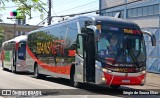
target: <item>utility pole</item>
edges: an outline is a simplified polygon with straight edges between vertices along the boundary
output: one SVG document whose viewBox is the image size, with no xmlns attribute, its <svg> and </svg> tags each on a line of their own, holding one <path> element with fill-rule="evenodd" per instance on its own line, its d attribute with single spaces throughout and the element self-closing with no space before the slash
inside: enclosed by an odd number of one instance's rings
<svg viewBox="0 0 160 98">
<path fill-rule="evenodd" d="M 51 9 L 52 1 L 50 0 L 48 0 L 48 4 L 49 8 L 48 13 L 48 25 L 51 25 L 51 19 L 52 21 L 51 14 Z"/>
<path fill-rule="evenodd" d="M 99 15 L 102 16 L 102 11 L 101 13 L 102 5 L 102 0 L 99 0 L 99 8 L 100 12 L 99 10 Z"/>
<path fill-rule="evenodd" d="M 15 32 L 14 37 L 16 37 L 16 21 L 14 24 L 14 34 Z"/>
</svg>

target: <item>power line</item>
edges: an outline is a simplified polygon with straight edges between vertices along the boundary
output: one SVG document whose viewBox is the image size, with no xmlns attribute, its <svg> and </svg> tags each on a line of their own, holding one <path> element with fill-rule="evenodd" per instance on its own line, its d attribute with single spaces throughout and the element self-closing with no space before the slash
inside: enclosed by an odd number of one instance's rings
<svg viewBox="0 0 160 98">
<path fill-rule="evenodd" d="M 45 12 L 49 12 L 41 5 L 46 3 L 42 2 L 44 1 L 38 0 L 41 1 L 36 3 L 39 4 Z M 41 2 L 41 3 L 40 4 L 40 2 Z"/>
<path fill-rule="evenodd" d="M 5 7 L 0 7 L 1 8 L 14 8 L 19 6 L 7 6 Z"/>
<path fill-rule="evenodd" d="M 91 5 L 93 6 L 89 5 L 83 6 L 77 8 L 66 10 L 58 13 L 66 13 L 64 12 L 71 13 L 69 12 L 74 13 L 78 10 L 79 11 L 83 10 L 83 11 L 89 8 L 93 8 L 93 7 L 98 9 L 98 6 L 94 4 L 96 4 L 97 3 L 93 4 Z"/>
<path fill-rule="evenodd" d="M 38 3 L 44 11 L 48 13 L 48 12 L 38 1 L 37 5 Z"/>
<path fill-rule="evenodd" d="M 135 3 L 141 1 L 142 1 L 144 0 L 139 0 L 139 1 L 135 1 L 122 4 L 115 6 L 111 7 L 98 10 L 88 11 L 74 14 L 63 15 L 57 16 L 51 16 L 51 18 L 56 17 L 64 17 L 68 16 L 72 17 L 76 15 L 79 15 L 91 13 L 95 12 L 98 13 L 104 10 L 111 9 L 116 7 L 125 5 Z M 39 23 L 36 25 L 38 25 L 45 21 L 48 17 L 46 18 Z"/>
<path fill-rule="evenodd" d="M 78 9 L 79 12 L 82 12 L 83 10 L 83 12 L 87 10 L 92 10 L 90 9 L 95 10 L 95 9 L 98 10 L 100 8 L 94 4 L 91 6 L 85 6 L 78 8 L 72 9 L 67 11 L 67 13 L 76 13 Z M 63 11 L 63 13 L 64 13 L 64 12 Z"/>
<path fill-rule="evenodd" d="M 65 2 L 57 4 L 55 2 L 56 6 L 58 6 L 63 5 L 69 3 L 77 1 L 78 0 L 72 0 L 68 2 Z"/>
<path fill-rule="evenodd" d="M 56 4 L 67 3 L 65 2 L 69 0 L 60 1 L 62 0 L 60 0 L 55 0 L 55 1 Z M 72 1 L 73 1 L 74 0 L 72 0 Z M 60 2 L 57 2 L 58 1 Z"/>
<path fill-rule="evenodd" d="M 95 10 L 99 10 L 97 8 L 93 7 L 92 8 L 86 9 L 82 11 L 79 12 L 86 12 Z"/>
<path fill-rule="evenodd" d="M 72 9 L 68 9 L 67 11 L 71 10 L 75 10 L 75 9 L 80 8 L 80 7 L 74 7 L 74 9 L 72 7 Z M 83 6 L 84 8 L 86 6 L 84 6 L 81 5 L 81 10 L 82 8 L 84 10 Z M 56 16 L 56 14 L 53 7 L 53 12 Z M 74 1 L 72 0 L 72 3 Z M 95 1 L 93 2 L 94 3 L 95 3 Z M 89 4 L 88 6 L 90 6 Z M 75 1 L 77 0 L 74 0 Z M 54 2 L 54 4 L 55 4 L 55 3 Z M 88 4 L 88 3 L 87 2 L 87 4 Z M 86 4 L 85 3 L 85 5 L 86 5 Z M 86 7 L 86 8 L 87 8 L 88 7 Z M 98 7 L 97 6 L 97 8 L 98 8 Z M 83 11 L 83 12 L 84 12 L 85 11 Z M 73 13 L 73 12 L 72 11 L 72 13 Z M 71 1 L 70 1 L 70 2 L 71 2 Z M 91 3 L 92 3 L 92 2 L 91 2 Z"/>
<path fill-rule="evenodd" d="M 97 2 L 99 1 L 96 0 L 95 1 L 87 3 L 80 5 L 77 6 L 72 8 L 67 9 L 57 12 L 58 13 L 64 12 L 70 10 L 83 7 L 87 6 L 91 6 L 89 5 Z M 63 9 L 64 9 L 64 8 L 63 7 Z"/>
<path fill-rule="evenodd" d="M 97 2 L 97 0 L 86 4 L 85 4 L 75 7 L 65 10 L 64 10 L 56 13 L 60 13 L 70 10 L 84 6 Z"/>
</svg>

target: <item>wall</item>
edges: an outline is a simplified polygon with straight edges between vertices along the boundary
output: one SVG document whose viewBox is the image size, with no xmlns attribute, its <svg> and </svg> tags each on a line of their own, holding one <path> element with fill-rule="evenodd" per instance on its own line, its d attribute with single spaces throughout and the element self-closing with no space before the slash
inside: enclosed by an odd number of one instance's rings
<svg viewBox="0 0 160 98">
<path fill-rule="evenodd" d="M 101 0 L 99 1 L 103 1 L 99 3 L 101 4 L 100 9 L 107 8 L 109 8 L 105 11 L 102 12 L 102 15 L 110 15 L 106 13 L 115 12 L 119 10 L 123 10 L 124 12 L 124 14 L 122 18 L 127 18 L 127 19 L 132 21 L 136 23 L 142 28 L 151 32 L 155 34 L 157 42 L 157 44 L 154 48 L 151 44 L 151 42 L 149 36 L 147 35 L 143 36 L 145 37 L 146 46 L 147 56 L 147 70 L 150 72 L 160 73 L 160 0 L 145 0 L 141 1 L 137 0 Z M 157 4 L 159 5 L 159 13 L 152 15 L 143 16 L 143 15 L 139 17 L 135 17 L 129 18 L 127 16 L 127 10 L 129 9 L 133 9 L 135 8 L 149 6 L 154 5 Z M 118 6 L 116 5 L 124 4 L 125 2 L 129 3 L 130 2 L 135 2 L 133 1 L 138 1 L 140 2 L 133 3 L 126 5 Z M 118 7 L 113 7 L 115 6 L 117 6 Z M 110 8 L 108 7 L 112 7 L 113 8 Z M 113 14 L 112 15 L 113 17 Z"/>
<path fill-rule="evenodd" d="M 160 73 L 160 28 L 155 28 L 152 27 L 148 28 L 144 28 L 144 30 L 147 30 L 153 33 L 154 35 L 155 33 L 157 44 L 157 45 L 153 47 L 151 44 L 151 42 L 150 37 L 146 35 L 144 36 L 146 45 L 147 59 L 147 70 L 150 72 Z"/>
</svg>

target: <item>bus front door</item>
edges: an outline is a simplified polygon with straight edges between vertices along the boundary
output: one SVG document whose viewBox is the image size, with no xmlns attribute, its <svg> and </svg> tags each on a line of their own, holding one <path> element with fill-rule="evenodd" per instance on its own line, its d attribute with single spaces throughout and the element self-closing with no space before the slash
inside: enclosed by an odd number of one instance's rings
<svg viewBox="0 0 160 98">
<path fill-rule="evenodd" d="M 93 30 L 89 29 L 88 30 L 86 40 L 84 50 L 86 54 L 85 59 L 84 63 L 85 61 L 85 71 L 86 75 L 85 78 L 86 76 L 86 81 L 89 82 L 93 82 L 94 84 L 95 80 L 95 47 L 94 34 Z"/>
<path fill-rule="evenodd" d="M 92 32 L 84 34 L 79 34 L 77 38 L 77 49 L 76 49 L 77 51 L 75 61 L 76 62 L 75 65 L 75 81 L 80 82 L 95 82 L 95 48 L 94 37 L 94 33 Z"/>
<path fill-rule="evenodd" d="M 84 49 L 84 40 L 85 36 L 83 34 L 79 34 L 77 37 L 76 45 L 76 49 L 75 64 L 75 73 L 74 77 L 76 78 L 74 78 L 75 80 L 73 81 L 82 82 L 82 83 L 85 82 L 84 75 L 85 77 L 84 69 L 85 65 L 84 67 L 84 60 L 85 56 Z"/>
</svg>

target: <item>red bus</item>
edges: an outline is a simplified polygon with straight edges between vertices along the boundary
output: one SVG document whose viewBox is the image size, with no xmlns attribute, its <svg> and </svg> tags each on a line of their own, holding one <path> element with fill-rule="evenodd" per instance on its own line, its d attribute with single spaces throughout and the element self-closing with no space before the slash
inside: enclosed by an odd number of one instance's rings
<svg viewBox="0 0 160 98">
<path fill-rule="evenodd" d="M 46 27 L 41 28 L 37 30 L 33 31 L 28 34 L 27 45 L 26 61 L 28 71 L 33 72 L 36 78 L 47 75 L 70 79 L 73 86 L 78 87 L 80 83 L 93 83 L 97 85 L 110 86 L 117 89 L 120 85 L 142 85 L 145 83 L 146 75 L 146 51 L 145 42 L 143 36 L 144 34 L 148 34 L 151 38 L 153 47 L 156 43 L 155 36 L 151 33 L 146 31 L 142 31 L 138 25 L 132 22 L 126 20 L 120 19 L 104 16 L 82 16 L 68 20 Z"/>
</svg>

